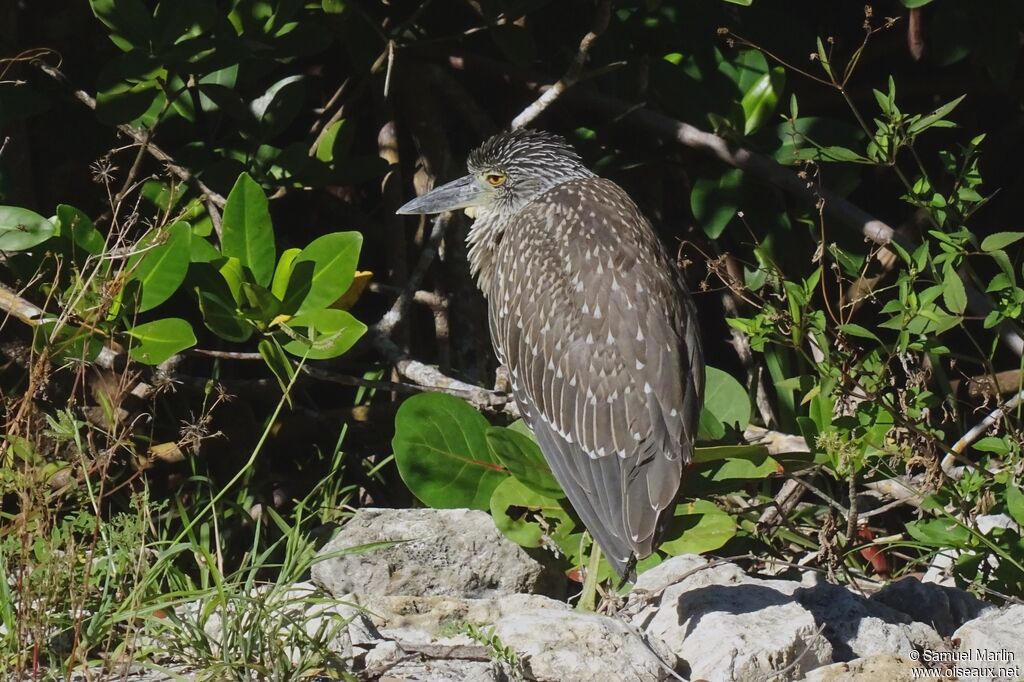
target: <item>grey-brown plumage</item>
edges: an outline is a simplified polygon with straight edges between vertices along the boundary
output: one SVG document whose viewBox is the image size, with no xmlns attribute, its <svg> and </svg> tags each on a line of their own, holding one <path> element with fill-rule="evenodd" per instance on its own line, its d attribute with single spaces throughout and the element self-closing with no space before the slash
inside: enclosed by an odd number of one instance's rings
<svg viewBox="0 0 1024 682">
<path fill-rule="evenodd" d="M 704 368 L 695 310 L 674 264 L 637 206 L 619 186 L 590 172 L 563 139 L 544 132 L 524 130 L 498 134 L 470 155 L 468 176 L 441 187 L 405 205 L 400 213 L 425 213 L 473 207 L 477 216 L 469 235 L 471 269 L 488 301 L 490 331 L 497 356 L 509 369 L 515 401 L 575 509 L 620 576 L 629 570 L 632 560 L 652 553 L 661 527 L 676 498 L 683 465 L 690 460 L 703 392 Z"/>
</svg>

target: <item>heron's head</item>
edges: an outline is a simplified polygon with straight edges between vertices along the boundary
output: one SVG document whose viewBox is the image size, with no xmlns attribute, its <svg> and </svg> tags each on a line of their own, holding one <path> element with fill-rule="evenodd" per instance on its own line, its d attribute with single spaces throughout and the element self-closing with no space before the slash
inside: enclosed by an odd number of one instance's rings
<svg viewBox="0 0 1024 682">
<path fill-rule="evenodd" d="M 583 164 L 573 148 L 560 136 L 543 131 L 520 129 L 495 135 L 470 154 L 467 162 L 468 175 L 436 188 L 402 206 L 396 213 L 403 214 L 430 214 L 469 208 L 478 215 L 494 213 L 513 213 L 548 190 L 566 181 L 594 175 Z"/>
</svg>

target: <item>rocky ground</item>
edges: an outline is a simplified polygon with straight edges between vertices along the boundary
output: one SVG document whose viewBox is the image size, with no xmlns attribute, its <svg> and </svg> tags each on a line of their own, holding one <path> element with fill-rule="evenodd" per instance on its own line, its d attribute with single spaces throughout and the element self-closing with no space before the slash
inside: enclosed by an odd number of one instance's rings
<svg viewBox="0 0 1024 682">
<path fill-rule="evenodd" d="M 996 674 L 964 679 L 1017 679 L 1024 666 L 1024 606 L 995 607 L 959 589 L 905 578 L 867 596 L 819 580 L 816 573 L 806 572 L 799 581 L 747 576 L 737 565 L 690 555 L 676 557 L 645 573 L 612 616 L 574 611 L 562 599 L 560 577 L 497 532 L 488 514 L 466 510 L 365 510 L 361 510 L 323 551 L 323 555 L 381 540 L 407 540 L 382 549 L 327 557 L 313 568 L 312 582 L 294 586 L 296 590 L 332 597 L 305 619 L 307 629 L 340 613 L 348 620 L 334 648 L 359 678 L 398 681 L 473 682 L 526 679 L 564 682 L 684 680 L 732 681 L 849 680 L 894 681 L 920 679 L 928 657 L 953 658 L 982 650 L 1005 659 L 988 663 Z"/>
</svg>

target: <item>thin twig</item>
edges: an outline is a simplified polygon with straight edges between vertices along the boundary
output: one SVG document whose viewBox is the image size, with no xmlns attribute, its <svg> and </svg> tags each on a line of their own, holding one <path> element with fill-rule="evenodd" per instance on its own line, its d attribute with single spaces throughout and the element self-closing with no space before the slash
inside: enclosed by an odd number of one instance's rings
<svg viewBox="0 0 1024 682">
<path fill-rule="evenodd" d="M 116 128 L 140 145 L 154 158 L 164 164 L 168 171 L 182 180 L 195 186 L 201 194 L 218 236 L 220 236 L 221 222 L 221 212 L 227 200 L 221 195 L 210 188 L 187 169 L 179 164 L 167 153 L 148 139 L 148 133 L 125 124 L 120 124 Z M 55 80 L 70 89 L 73 96 L 90 109 L 96 110 L 96 99 L 84 91 L 75 89 L 70 84 L 66 76 L 58 69 L 38 60 L 33 63 L 42 71 Z"/>
<path fill-rule="evenodd" d="M 514 130 L 527 126 L 555 101 L 560 95 L 579 81 L 590 50 L 594 42 L 607 28 L 610 20 L 611 6 L 610 0 L 601 0 L 598 6 L 593 27 L 581 40 L 577 53 L 565 75 L 558 81 L 542 92 L 538 98 L 511 121 L 510 128 Z"/>
<path fill-rule="evenodd" d="M 941 466 L 944 473 L 953 480 L 958 480 L 962 477 L 965 470 L 974 469 L 969 465 L 958 467 L 954 466 L 958 456 L 968 447 L 1005 416 L 1010 411 L 1016 408 L 1024 399 L 1024 388 L 1005 403 L 988 414 L 982 421 L 967 432 L 952 446 L 951 451 L 942 459 Z"/>
</svg>

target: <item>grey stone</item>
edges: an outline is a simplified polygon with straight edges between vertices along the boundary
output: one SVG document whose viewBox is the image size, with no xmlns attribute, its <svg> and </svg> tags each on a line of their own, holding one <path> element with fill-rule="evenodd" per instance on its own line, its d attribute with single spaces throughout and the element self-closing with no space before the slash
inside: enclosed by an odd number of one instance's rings
<svg viewBox="0 0 1024 682">
<path fill-rule="evenodd" d="M 674 657 L 658 642 L 646 643 L 636 631 L 623 622 L 601 615 L 561 609 L 535 609 L 502 618 L 495 626 L 495 633 L 504 645 L 512 648 L 520 658 L 522 671 L 528 679 L 555 682 L 593 682 L 597 680 L 614 680 L 618 682 L 651 682 L 668 678 L 668 670 L 675 667 Z"/>
<path fill-rule="evenodd" d="M 920 670 L 922 666 L 910 660 L 887 654 L 881 654 L 870 657 L 855 659 L 851 661 L 837 663 L 812 670 L 804 679 L 804 682 L 909 682 L 913 680 L 922 679 Z"/>
<path fill-rule="evenodd" d="M 371 543 L 397 541 L 393 546 L 321 560 L 312 567 L 312 580 L 331 594 L 392 595 L 430 596 L 443 595 L 472 598 L 481 598 L 514 593 L 542 593 L 558 597 L 564 593 L 565 577 L 534 559 L 522 548 L 506 538 L 496 529 L 490 516 L 482 511 L 459 509 L 361 509 L 320 552 L 326 554 Z"/>
<path fill-rule="evenodd" d="M 907 615 L 912 619 L 932 626 L 941 636 L 948 637 L 963 624 L 996 607 L 977 598 L 968 592 L 952 587 L 920 582 L 916 577 L 908 577 L 890 584 L 871 596 L 870 600 L 884 604 Z"/>
<path fill-rule="evenodd" d="M 839 585 L 820 584 L 813 587 L 797 589 L 793 594 L 799 604 L 812 613 L 817 623 L 825 625 L 823 633 L 833 645 L 833 660 L 845 661 L 882 654 L 910 657 L 912 652 L 924 649 L 941 650 L 946 648 L 941 636 L 930 625 L 912 620 L 909 616 L 878 602 L 873 602 Z"/>
<path fill-rule="evenodd" d="M 702 557 L 684 555 L 669 560 L 639 576 L 635 592 L 651 596 L 651 602 L 640 608 L 633 620 L 634 625 L 662 641 L 688 665 L 690 678 L 717 682 L 761 680 L 769 673 L 786 670 L 776 680 L 802 679 L 806 672 L 832 661 L 832 645 L 819 632 L 814 616 L 793 600 L 792 593 L 803 586 L 799 582 L 750 578 L 734 564 L 709 565 Z"/>
<path fill-rule="evenodd" d="M 1017 680 L 1024 677 L 1024 605 L 1015 604 L 999 609 L 987 610 L 977 618 L 963 625 L 954 632 L 952 641 L 960 653 L 970 653 L 970 661 L 964 661 L 955 665 L 966 666 L 977 665 L 995 668 L 994 674 L 983 679 L 1001 680 Z"/>
</svg>

